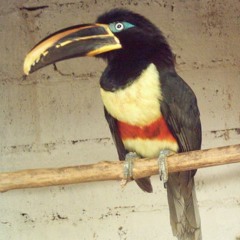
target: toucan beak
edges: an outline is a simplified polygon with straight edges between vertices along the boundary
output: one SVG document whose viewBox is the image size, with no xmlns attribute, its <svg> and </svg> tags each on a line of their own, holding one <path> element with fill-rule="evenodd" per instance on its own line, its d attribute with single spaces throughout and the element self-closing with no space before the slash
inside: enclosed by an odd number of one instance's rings
<svg viewBox="0 0 240 240">
<path fill-rule="evenodd" d="M 88 25 L 80 25 L 61 30 L 51 35 L 43 40 L 34 47 L 27 55 L 24 62 L 24 73 L 27 75 L 43 67 L 56 62 L 66 59 L 83 56 L 94 56 L 106 52 L 118 49 L 122 47 L 118 39 L 111 31 L 107 25 L 103 24 L 96 24 Z"/>
</svg>

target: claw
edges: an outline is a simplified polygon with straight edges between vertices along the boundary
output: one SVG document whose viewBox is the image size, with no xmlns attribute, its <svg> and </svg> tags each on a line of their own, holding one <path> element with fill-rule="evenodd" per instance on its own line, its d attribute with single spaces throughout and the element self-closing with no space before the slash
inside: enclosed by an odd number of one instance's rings
<svg viewBox="0 0 240 240">
<path fill-rule="evenodd" d="M 171 151 L 167 149 L 164 149 L 160 151 L 159 158 L 158 157 L 159 170 L 160 180 L 163 181 L 164 187 L 165 188 L 167 188 L 168 174 L 167 160 L 167 156 L 171 155 L 172 151 Z"/>
<path fill-rule="evenodd" d="M 133 173 L 133 159 L 139 158 L 139 156 L 134 152 L 130 152 L 126 155 L 125 159 L 124 166 L 123 172 L 124 170 L 124 179 L 122 179 L 121 183 L 121 187 L 124 187 L 128 182 L 128 181 L 132 179 Z"/>
</svg>

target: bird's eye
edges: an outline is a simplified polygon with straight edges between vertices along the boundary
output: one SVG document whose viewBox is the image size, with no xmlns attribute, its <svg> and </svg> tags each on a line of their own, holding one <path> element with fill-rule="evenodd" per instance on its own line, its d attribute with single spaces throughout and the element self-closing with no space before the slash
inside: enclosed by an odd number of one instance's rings
<svg viewBox="0 0 240 240">
<path fill-rule="evenodd" d="M 124 27 L 123 23 L 122 23 L 119 22 L 115 24 L 115 29 L 118 31 L 120 31 L 124 29 Z"/>
<path fill-rule="evenodd" d="M 115 33 L 120 32 L 123 30 L 134 27 L 134 25 L 130 23 L 126 22 L 113 22 L 115 23 L 110 23 L 109 26 L 111 31 Z"/>
</svg>

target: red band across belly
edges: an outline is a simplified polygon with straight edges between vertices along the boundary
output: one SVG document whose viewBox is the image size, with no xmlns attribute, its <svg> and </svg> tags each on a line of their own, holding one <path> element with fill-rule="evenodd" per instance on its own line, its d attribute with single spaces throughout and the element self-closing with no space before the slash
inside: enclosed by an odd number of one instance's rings
<svg viewBox="0 0 240 240">
<path fill-rule="evenodd" d="M 163 117 L 160 117 L 159 119 L 146 126 L 140 127 L 122 122 L 118 121 L 118 127 L 120 135 L 122 140 L 139 138 L 142 139 L 152 139 L 165 140 L 169 141 L 176 142 L 176 141 L 169 129 Z"/>
</svg>

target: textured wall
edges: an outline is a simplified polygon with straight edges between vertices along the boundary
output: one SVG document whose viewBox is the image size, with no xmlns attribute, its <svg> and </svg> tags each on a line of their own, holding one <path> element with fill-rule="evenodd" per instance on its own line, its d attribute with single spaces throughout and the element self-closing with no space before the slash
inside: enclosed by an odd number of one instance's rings
<svg viewBox="0 0 240 240">
<path fill-rule="evenodd" d="M 104 120 L 98 80 L 105 65 L 102 61 L 89 58 L 71 60 L 58 64 L 56 69 L 50 66 L 24 79 L 22 69 L 22 65 L 25 54 L 43 37 L 61 28 L 82 23 L 93 22 L 98 14 L 115 7 L 125 7 L 145 15 L 162 30 L 169 41 L 176 55 L 178 73 L 189 83 L 197 95 L 203 123 L 203 148 L 221 146 L 240 143 L 240 112 L 239 103 L 240 81 L 240 49 L 239 40 L 240 2 L 236 0 L 229 1 L 219 0 L 205 1 L 185 0 L 166 1 L 154 0 L 135 1 L 127 0 L 118 1 L 110 0 L 103 1 L 47 0 L 16 0 L 2 1 L 0 5 L 0 44 L 1 48 L 0 73 L 0 171 L 11 171 L 29 168 L 66 166 L 115 159 L 116 154 L 107 125 Z M 165 239 L 173 239 L 170 228 L 166 197 L 166 192 L 157 177 L 153 177 L 154 194 L 146 194 L 139 190 L 133 182 L 122 191 L 118 182 L 106 182 L 36 189 L 20 190 L 0 194 L 0 239 L 73 239 Z M 199 170 L 196 179 L 199 204 L 202 222 L 204 240 L 240 239 L 240 164 Z"/>
</svg>

